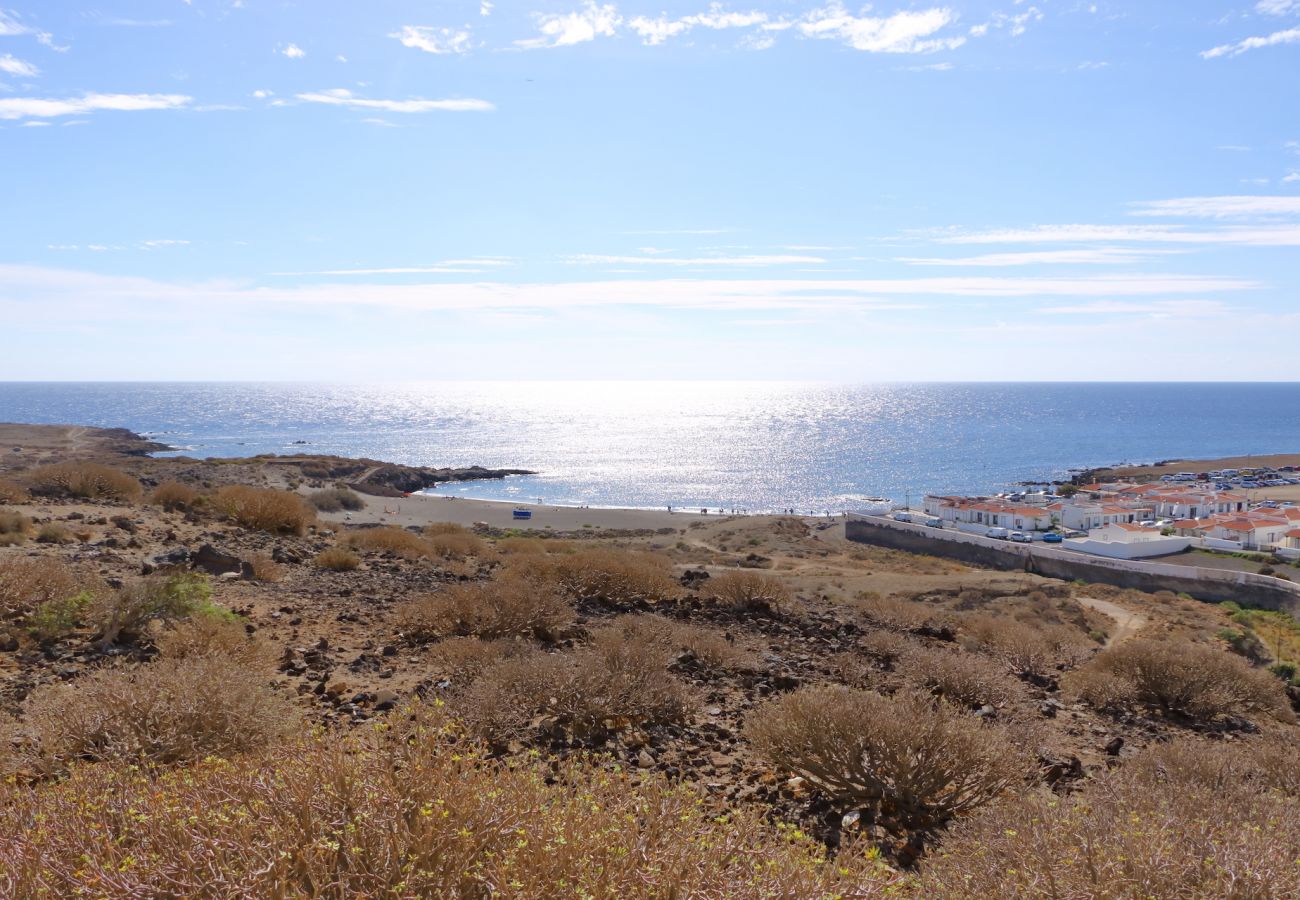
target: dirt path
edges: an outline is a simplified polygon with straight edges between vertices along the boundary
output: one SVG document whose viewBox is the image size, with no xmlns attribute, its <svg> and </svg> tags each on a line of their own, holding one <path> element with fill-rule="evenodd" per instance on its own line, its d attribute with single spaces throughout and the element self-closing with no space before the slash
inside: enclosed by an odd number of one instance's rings
<svg viewBox="0 0 1300 900">
<path fill-rule="evenodd" d="M 1093 598 L 1081 597 L 1076 599 L 1082 605 L 1112 618 L 1116 623 L 1116 628 L 1108 637 L 1104 645 L 1108 647 L 1133 637 L 1147 625 L 1148 618 L 1142 614 L 1108 601 Z"/>
</svg>

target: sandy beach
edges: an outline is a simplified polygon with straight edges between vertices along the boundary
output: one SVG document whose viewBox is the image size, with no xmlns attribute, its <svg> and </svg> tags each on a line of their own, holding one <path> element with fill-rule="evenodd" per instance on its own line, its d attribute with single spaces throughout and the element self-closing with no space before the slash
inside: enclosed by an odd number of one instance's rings
<svg viewBox="0 0 1300 900">
<path fill-rule="evenodd" d="M 467 526 L 483 523 L 496 528 L 515 528 L 562 532 L 580 531 L 586 528 L 627 530 L 640 529 L 683 528 L 696 521 L 719 522 L 734 518 L 755 519 L 770 518 L 757 516 L 734 517 L 726 515 L 679 511 L 542 505 L 471 499 L 433 494 L 414 494 L 401 498 L 364 497 L 366 509 L 350 513 L 321 514 L 322 519 L 353 524 L 379 523 L 400 526 L 423 526 L 435 523 L 451 523 Z M 512 513 L 515 508 L 525 508 L 534 512 L 531 520 L 515 520 Z"/>
</svg>

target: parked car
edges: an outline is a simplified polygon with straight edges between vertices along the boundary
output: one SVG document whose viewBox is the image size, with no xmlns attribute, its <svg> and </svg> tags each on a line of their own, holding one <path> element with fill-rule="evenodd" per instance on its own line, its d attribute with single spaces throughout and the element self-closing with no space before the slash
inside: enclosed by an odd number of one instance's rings
<svg viewBox="0 0 1300 900">
<path fill-rule="evenodd" d="M 1001 527 L 992 527 L 987 530 L 985 534 L 986 537 L 998 539 L 1007 539 L 1009 535 L 1008 529 Z"/>
<path fill-rule="evenodd" d="M 929 527 L 942 529 L 944 527 L 942 519 L 937 517 L 930 517 L 925 520 L 924 524 Z"/>
<path fill-rule="evenodd" d="M 1074 530 L 1064 532 L 1064 538 L 1084 538 L 1088 537 L 1088 533 L 1086 531 Z"/>
<path fill-rule="evenodd" d="M 1032 535 L 1019 531 L 1012 531 L 1007 536 L 1008 540 L 1021 543 L 1031 543 L 1033 539 Z"/>
<path fill-rule="evenodd" d="M 1054 532 L 1050 532 L 1045 534 L 1044 534 L 1042 539 L 1044 543 L 1057 544 L 1064 542 L 1061 534 Z"/>
<path fill-rule="evenodd" d="M 908 512 L 896 512 L 892 514 L 892 519 L 899 522 L 912 522 L 912 515 Z"/>
</svg>

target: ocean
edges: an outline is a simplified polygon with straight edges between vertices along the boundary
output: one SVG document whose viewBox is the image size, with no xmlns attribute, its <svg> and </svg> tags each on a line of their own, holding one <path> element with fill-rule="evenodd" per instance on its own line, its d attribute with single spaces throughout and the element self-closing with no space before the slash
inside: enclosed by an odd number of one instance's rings
<svg viewBox="0 0 1300 900">
<path fill-rule="evenodd" d="M 1062 479 L 1073 468 L 1132 462 L 1300 451 L 1300 384 L 942 383 L 846 385 L 738 382 L 457 382 L 386 385 L 255 383 L 0 383 L 0 421 L 122 426 L 178 448 L 177 455 L 230 457 L 267 453 L 306 452 L 359 456 L 417 465 L 511 467 L 537 470 L 538 475 L 446 486 L 438 492 L 478 498 L 577 505 L 661 508 L 665 506 L 820 512 L 862 507 L 861 497 L 916 498 L 925 493 L 994 493 L 1020 482 Z"/>
</svg>

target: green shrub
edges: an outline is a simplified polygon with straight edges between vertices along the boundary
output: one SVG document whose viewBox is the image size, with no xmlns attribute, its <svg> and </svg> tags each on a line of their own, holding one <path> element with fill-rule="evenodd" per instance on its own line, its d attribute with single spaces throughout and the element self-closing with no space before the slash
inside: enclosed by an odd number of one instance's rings
<svg viewBox="0 0 1300 900">
<path fill-rule="evenodd" d="M 95 594 L 87 589 L 65 598 L 48 600 L 41 603 L 27 616 L 25 625 L 32 636 L 41 641 L 57 640 L 74 630 L 81 621 L 82 616 L 95 600 Z"/>
<path fill-rule="evenodd" d="M 150 623 L 178 620 L 196 616 L 211 616 L 219 619 L 234 615 L 227 610 L 223 610 L 211 602 L 212 589 L 207 577 L 199 573 L 184 573 L 150 577 L 125 586 L 99 603 L 95 618 L 104 646 L 122 640 L 133 641 L 141 638 Z"/>
</svg>

